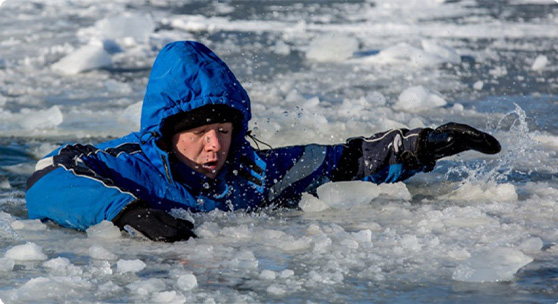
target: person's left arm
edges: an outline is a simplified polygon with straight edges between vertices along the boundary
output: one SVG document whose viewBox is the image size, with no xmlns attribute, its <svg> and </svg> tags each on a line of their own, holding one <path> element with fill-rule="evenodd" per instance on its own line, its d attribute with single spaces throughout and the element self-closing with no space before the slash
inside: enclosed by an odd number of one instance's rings
<svg viewBox="0 0 558 304">
<path fill-rule="evenodd" d="M 272 203 L 276 202 L 280 204 L 290 200 L 297 200 L 303 192 L 312 192 L 323 183 L 330 181 L 338 181 L 361 180 L 376 183 L 392 183 L 404 180 L 420 172 L 427 172 L 433 169 L 438 159 L 471 149 L 490 154 L 499 153 L 500 145 L 494 137 L 466 125 L 453 123 L 449 123 L 434 129 L 427 128 L 407 129 L 399 129 L 378 133 L 370 137 L 357 137 L 348 139 L 346 143 L 335 145 L 314 145 L 294 146 L 262 151 L 260 155 L 267 164 L 267 177 L 269 190 L 268 201 Z"/>
</svg>

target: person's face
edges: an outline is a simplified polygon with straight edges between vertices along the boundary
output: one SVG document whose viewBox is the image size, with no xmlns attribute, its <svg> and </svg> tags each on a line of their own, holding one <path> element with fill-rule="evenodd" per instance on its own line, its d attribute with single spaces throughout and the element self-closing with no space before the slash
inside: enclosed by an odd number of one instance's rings
<svg viewBox="0 0 558 304">
<path fill-rule="evenodd" d="M 224 165 L 228 154 L 232 138 L 233 125 L 229 122 L 225 123 L 218 123 L 206 125 L 191 129 L 174 135 L 172 139 L 172 150 L 180 161 L 196 171 L 205 175 L 211 178 L 215 178 Z"/>
</svg>

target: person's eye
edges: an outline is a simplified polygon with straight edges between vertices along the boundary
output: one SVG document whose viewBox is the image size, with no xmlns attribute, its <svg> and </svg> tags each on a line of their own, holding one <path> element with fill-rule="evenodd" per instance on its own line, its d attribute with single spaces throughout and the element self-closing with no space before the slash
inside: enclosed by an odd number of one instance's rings
<svg viewBox="0 0 558 304">
<path fill-rule="evenodd" d="M 195 135 L 199 135 L 197 136 L 202 135 L 206 132 L 202 129 L 198 129 L 200 130 L 195 130 L 191 132 Z"/>
<path fill-rule="evenodd" d="M 223 134 L 227 134 L 231 131 L 229 129 L 221 128 L 219 128 L 218 131 Z"/>
</svg>

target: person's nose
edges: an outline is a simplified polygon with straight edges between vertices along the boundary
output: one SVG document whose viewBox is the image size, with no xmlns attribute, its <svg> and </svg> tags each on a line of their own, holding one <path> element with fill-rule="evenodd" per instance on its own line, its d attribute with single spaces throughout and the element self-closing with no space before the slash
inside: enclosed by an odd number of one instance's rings
<svg viewBox="0 0 558 304">
<path fill-rule="evenodd" d="M 211 130 L 205 134 L 206 137 L 205 142 L 205 148 L 207 151 L 211 151 L 216 152 L 220 151 L 222 147 L 221 141 L 216 130 Z"/>
</svg>

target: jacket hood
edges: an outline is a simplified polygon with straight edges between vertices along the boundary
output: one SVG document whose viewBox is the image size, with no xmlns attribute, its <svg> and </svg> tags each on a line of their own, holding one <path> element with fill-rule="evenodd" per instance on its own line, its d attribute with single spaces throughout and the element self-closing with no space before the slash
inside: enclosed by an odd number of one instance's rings
<svg viewBox="0 0 558 304">
<path fill-rule="evenodd" d="M 165 119 L 176 114 L 187 112 L 209 104 L 225 105 L 238 110 L 242 113 L 243 117 L 241 124 L 241 130 L 235 130 L 236 134 L 243 137 L 248 127 L 248 122 L 251 118 L 250 100 L 245 90 L 225 63 L 214 53 L 201 43 L 192 41 L 178 41 L 166 45 L 159 53 L 153 65 L 143 102 L 140 134 L 156 132 L 160 136 L 162 126 Z"/>
</svg>

